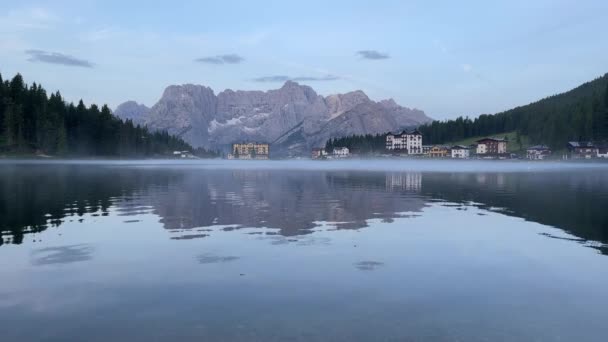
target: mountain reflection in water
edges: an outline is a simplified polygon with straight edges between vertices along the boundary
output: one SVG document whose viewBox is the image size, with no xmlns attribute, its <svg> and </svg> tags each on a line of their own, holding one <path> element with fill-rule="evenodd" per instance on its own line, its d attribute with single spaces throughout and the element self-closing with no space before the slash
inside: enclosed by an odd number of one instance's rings
<svg viewBox="0 0 608 342">
<path fill-rule="evenodd" d="M 171 162 L 0 163 L 0 226 L 3 244 L 0 248 L 0 318 L 3 341 L 287 341 L 604 341 L 608 303 L 607 240 L 608 173 L 605 166 L 543 163 L 394 161 L 278 162 L 236 162 L 226 161 Z"/>
<path fill-rule="evenodd" d="M 138 221 L 138 215 L 151 213 L 158 216 L 164 228 L 175 232 L 173 239 L 206 238 L 210 233 L 205 227 L 223 226 L 227 229 L 252 228 L 275 228 L 284 237 L 309 234 L 322 222 L 330 223 L 336 229 L 357 229 L 367 227 L 369 219 L 380 219 L 386 223 L 400 217 L 416 217 L 425 206 L 438 202 L 463 208 L 473 206 L 560 228 L 578 237 L 581 243 L 587 243 L 605 253 L 608 240 L 608 215 L 604 214 L 608 203 L 608 175 L 604 170 L 586 169 L 564 172 L 413 172 L 344 170 L 209 169 L 158 167 L 134 167 L 103 165 L 13 165 L 0 168 L 0 193 L 3 199 L 0 210 L 1 243 L 21 244 L 28 233 L 40 232 L 50 227 L 58 227 L 66 221 L 86 220 L 84 214 L 108 215 L 110 211 L 124 217 L 124 224 Z"/>
</svg>

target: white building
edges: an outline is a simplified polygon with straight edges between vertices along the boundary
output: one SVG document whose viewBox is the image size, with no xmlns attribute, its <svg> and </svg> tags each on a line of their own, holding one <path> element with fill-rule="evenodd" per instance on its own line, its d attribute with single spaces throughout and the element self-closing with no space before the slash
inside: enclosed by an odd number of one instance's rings
<svg viewBox="0 0 608 342">
<path fill-rule="evenodd" d="M 576 159 L 590 159 L 598 157 L 599 151 L 597 147 L 593 142 L 583 141 L 572 141 L 567 143 L 567 147 L 570 153 L 570 157 Z"/>
<path fill-rule="evenodd" d="M 476 152 L 479 155 L 494 155 L 494 156 L 508 153 L 507 152 L 507 142 L 505 139 L 495 138 L 485 138 L 477 141 L 477 145 Z"/>
<path fill-rule="evenodd" d="M 547 146 L 543 145 L 535 145 L 537 146 L 532 146 L 526 149 L 526 158 L 532 160 L 542 160 L 551 155 L 551 151 Z"/>
<path fill-rule="evenodd" d="M 468 147 L 460 145 L 456 145 L 451 148 L 451 158 L 462 159 L 468 159 L 470 156 L 470 150 Z"/>
<path fill-rule="evenodd" d="M 339 158 L 344 158 L 349 156 L 349 149 L 346 147 L 339 147 L 333 149 L 333 156 Z"/>
<path fill-rule="evenodd" d="M 193 156 L 193 154 L 189 151 L 173 151 L 173 156 L 175 157 L 188 158 L 192 158 Z"/>
<path fill-rule="evenodd" d="M 311 155 L 312 159 L 318 159 L 327 157 L 328 153 L 327 152 L 324 148 L 314 148 L 312 149 L 312 153 Z"/>
<path fill-rule="evenodd" d="M 386 150 L 391 151 L 400 152 L 411 155 L 418 155 L 423 153 L 422 142 L 422 134 L 417 130 L 413 130 L 415 131 L 409 132 L 404 131 L 398 134 L 394 134 L 390 133 L 386 136 Z"/>
</svg>

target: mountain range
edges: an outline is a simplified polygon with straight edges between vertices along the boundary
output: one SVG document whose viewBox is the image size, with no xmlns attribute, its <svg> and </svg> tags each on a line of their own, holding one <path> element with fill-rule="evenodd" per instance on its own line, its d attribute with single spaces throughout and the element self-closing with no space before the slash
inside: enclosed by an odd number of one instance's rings
<svg viewBox="0 0 608 342">
<path fill-rule="evenodd" d="M 308 154 L 311 148 L 321 146 L 330 138 L 354 135 L 383 133 L 418 126 L 432 121 L 423 111 L 400 106 L 391 99 L 374 102 L 361 90 L 323 97 L 315 92 L 311 87 L 288 80 L 281 88 L 267 91 L 235 91 L 228 89 L 217 94 L 209 87 L 191 84 L 170 86 L 165 89 L 159 101 L 150 108 L 130 100 L 115 108 L 114 114 L 123 119 L 129 119 L 152 130 L 163 130 L 180 137 L 195 147 L 203 147 L 208 149 L 227 150 L 231 143 L 247 141 L 266 142 L 271 144 L 271 150 L 274 156 L 295 156 Z"/>
</svg>

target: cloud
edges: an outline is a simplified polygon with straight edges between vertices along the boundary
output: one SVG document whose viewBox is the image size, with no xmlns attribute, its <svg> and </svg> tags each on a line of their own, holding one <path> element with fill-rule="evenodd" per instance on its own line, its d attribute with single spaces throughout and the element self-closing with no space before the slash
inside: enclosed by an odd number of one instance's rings
<svg viewBox="0 0 608 342">
<path fill-rule="evenodd" d="M 289 80 L 291 79 L 287 76 L 281 75 L 276 75 L 272 76 L 267 76 L 255 78 L 252 80 L 255 82 L 284 82 Z"/>
<path fill-rule="evenodd" d="M 9 11 L 4 15 L 0 17 L 0 30 L 7 32 L 14 32 L 26 30 L 32 30 L 49 29 L 59 22 L 59 18 L 56 15 L 44 8 L 36 7 L 30 8 L 23 8 Z"/>
<path fill-rule="evenodd" d="M 296 81 L 332 81 L 340 79 L 338 76 L 330 75 L 325 75 L 327 76 L 317 77 L 313 77 L 301 76 L 292 78 L 291 80 Z"/>
<path fill-rule="evenodd" d="M 435 39 L 433 42 L 434 46 L 442 53 L 444 54 L 448 54 L 449 53 L 449 49 L 445 43 L 441 40 L 439 39 Z"/>
<path fill-rule="evenodd" d="M 203 57 L 195 59 L 195 63 L 196 62 L 219 65 L 224 64 L 236 64 L 240 63 L 245 60 L 244 59 L 244 58 L 236 54 L 226 54 L 224 55 L 220 55 L 207 57 Z"/>
<path fill-rule="evenodd" d="M 382 53 L 378 51 L 374 50 L 361 50 L 356 52 L 356 54 L 360 56 L 361 58 L 371 60 L 376 60 L 387 59 L 391 57 L 386 53 Z"/>
<path fill-rule="evenodd" d="M 318 81 L 330 81 L 339 80 L 340 77 L 332 75 L 327 75 L 319 77 L 311 76 L 303 76 L 291 77 L 283 75 L 275 75 L 271 76 L 267 76 L 255 78 L 251 81 L 265 83 L 276 82 L 280 82 L 293 81 L 297 82 Z"/>
<path fill-rule="evenodd" d="M 67 66 L 84 67 L 89 68 L 93 68 L 93 64 L 87 60 L 79 59 L 75 57 L 55 52 L 51 52 L 40 50 L 26 50 L 25 53 L 29 55 L 28 61 L 33 62 L 38 62 L 54 64 L 58 64 Z"/>
<path fill-rule="evenodd" d="M 81 39 L 86 42 L 91 42 L 95 43 L 101 41 L 110 39 L 119 35 L 120 31 L 113 28 L 108 27 L 91 31 L 85 32 L 81 35 Z"/>
<path fill-rule="evenodd" d="M 465 63 L 460 65 L 461 70 L 465 73 L 474 77 L 480 81 L 493 85 L 495 85 L 493 81 L 486 77 L 470 64 Z"/>
<path fill-rule="evenodd" d="M 256 46 L 260 44 L 266 40 L 269 36 L 269 32 L 265 31 L 256 31 L 258 32 L 253 32 L 245 35 L 239 38 L 238 41 L 242 44 L 252 46 Z"/>
<path fill-rule="evenodd" d="M 468 73 L 469 72 L 473 70 L 473 66 L 469 64 L 462 64 L 461 67 L 463 71 Z"/>
</svg>

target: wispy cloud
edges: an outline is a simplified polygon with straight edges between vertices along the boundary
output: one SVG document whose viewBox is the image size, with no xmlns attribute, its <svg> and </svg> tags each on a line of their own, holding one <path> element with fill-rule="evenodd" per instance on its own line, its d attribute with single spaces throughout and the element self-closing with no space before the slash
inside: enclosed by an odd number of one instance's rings
<svg viewBox="0 0 608 342">
<path fill-rule="evenodd" d="M 224 64 L 237 64 L 243 62 L 244 58 L 236 54 L 226 54 L 224 55 L 219 55 L 215 56 L 203 57 L 195 59 L 195 62 L 211 64 L 219 65 Z"/>
<path fill-rule="evenodd" d="M 356 52 L 357 55 L 364 59 L 373 60 L 379 60 L 386 59 L 390 58 L 389 54 L 380 52 L 375 50 L 361 50 Z"/>
<path fill-rule="evenodd" d="M 26 50 L 25 53 L 29 56 L 28 61 L 33 62 L 39 62 L 52 64 L 56 64 L 68 66 L 80 67 L 93 68 L 94 64 L 89 61 L 60 53 L 55 52 L 51 52 L 40 50 Z"/>
<path fill-rule="evenodd" d="M 256 46 L 260 44 L 266 40 L 270 35 L 271 34 L 267 31 L 257 31 L 244 35 L 237 39 L 241 44 L 252 46 Z"/>
<path fill-rule="evenodd" d="M 81 39 L 86 42 L 96 43 L 97 42 L 107 40 L 118 36 L 122 33 L 120 31 L 114 28 L 108 27 L 103 28 L 90 31 L 85 32 L 80 35 Z"/>
<path fill-rule="evenodd" d="M 39 7 L 33 7 L 29 8 L 22 8 L 8 11 L 5 15 L 0 16 L 0 30 L 12 32 L 27 30 L 47 29 L 59 22 L 59 18 L 47 9 Z"/>
<path fill-rule="evenodd" d="M 294 81 L 332 81 L 340 79 L 338 76 L 330 75 L 324 75 L 326 76 L 317 77 L 303 76 L 295 77 L 290 80 Z"/>
<path fill-rule="evenodd" d="M 332 75 L 327 75 L 319 77 L 311 76 L 303 76 L 291 77 L 284 75 L 275 75 L 269 76 L 260 77 L 252 79 L 252 81 L 257 82 L 265 83 L 276 82 L 280 82 L 293 81 L 297 82 L 318 81 L 330 81 L 339 80 L 340 77 Z"/>
<path fill-rule="evenodd" d="M 436 39 L 434 40 L 433 41 L 433 45 L 443 54 L 447 54 L 449 53 L 449 49 L 447 45 L 442 41 L 444 40 Z"/>
<path fill-rule="evenodd" d="M 460 65 L 461 70 L 466 74 L 470 75 L 474 77 L 480 81 L 493 85 L 494 85 L 494 82 L 488 78 L 483 75 L 479 70 L 472 65 L 467 63 L 464 63 Z"/>
</svg>

